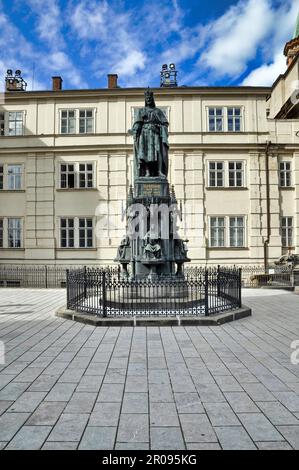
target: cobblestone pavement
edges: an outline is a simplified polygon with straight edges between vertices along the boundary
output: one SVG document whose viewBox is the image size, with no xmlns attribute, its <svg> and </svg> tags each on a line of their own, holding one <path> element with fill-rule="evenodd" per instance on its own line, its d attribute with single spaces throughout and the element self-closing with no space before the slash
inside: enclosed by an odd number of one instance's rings
<svg viewBox="0 0 299 470">
<path fill-rule="evenodd" d="M 65 303 L 65 292 L 61 290 L 0 289 L 0 339 L 4 342 L 6 363 L 0 367 L 0 448 L 11 449 L 230 449 L 299 449 L 299 365 L 292 365 L 290 360 L 292 340 L 299 340 L 299 296 L 290 292 L 249 290 L 244 292 L 244 303 L 252 307 L 253 317 L 220 326 L 206 327 L 179 327 L 97 328 L 54 317 L 54 310 Z"/>
</svg>

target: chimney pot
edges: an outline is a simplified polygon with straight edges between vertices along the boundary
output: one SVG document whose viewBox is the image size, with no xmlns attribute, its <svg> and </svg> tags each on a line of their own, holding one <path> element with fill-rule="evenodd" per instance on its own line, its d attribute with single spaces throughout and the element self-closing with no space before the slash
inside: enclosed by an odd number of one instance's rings
<svg viewBox="0 0 299 470">
<path fill-rule="evenodd" d="M 52 77 L 52 90 L 55 91 L 61 91 L 62 89 L 62 83 L 63 81 L 61 77 L 59 76 L 56 76 Z"/>
<path fill-rule="evenodd" d="M 117 79 L 118 81 L 118 75 L 116 74 L 108 74 L 108 87 L 109 89 L 118 88 Z"/>
</svg>

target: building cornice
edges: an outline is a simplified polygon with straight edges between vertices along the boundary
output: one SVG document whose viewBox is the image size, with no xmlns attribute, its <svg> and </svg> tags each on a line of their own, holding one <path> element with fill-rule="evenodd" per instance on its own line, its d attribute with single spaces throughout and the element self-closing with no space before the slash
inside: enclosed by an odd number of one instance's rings
<svg viewBox="0 0 299 470">
<path fill-rule="evenodd" d="M 36 99 L 37 100 L 53 99 L 57 100 L 91 98 L 102 98 L 109 99 L 124 98 L 143 98 L 144 92 L 146 88 L 126 88 L 108 89 L 103 89 L 68 90 L 54 91 L 50 91 L 6 92 L 4 95 L 5 102 L 23 101 Z M 156 98 L 198 95 L 206 96 L 210 95 L 217 96 L 261 96 L 266 97 L 271 91 L 271 87 L 243 87 L 186 87 L 164 88 L 152 88 Z"/>
</svg>

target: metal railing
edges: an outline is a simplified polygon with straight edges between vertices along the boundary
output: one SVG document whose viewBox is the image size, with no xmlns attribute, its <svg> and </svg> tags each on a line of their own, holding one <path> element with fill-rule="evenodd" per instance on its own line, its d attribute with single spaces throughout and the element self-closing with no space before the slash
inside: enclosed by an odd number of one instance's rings
<svg viewBox="0 0 299 470">
<path fill-rule="evenodd" d="M 105 317 L 112 316 L 135 316 L 140 315 L 144 316 L 157 315 L 167 316 L 178 315 L 184 316 L 201 315 L 207 316 L 241 307 L 241 269 L 220 267 L 207 269 L 203 268 L 198 268 L 189 273 L 185 274 L 184 278 L 167 278 L 156 280 L 145 279 L 141 280 L 122 279 L 118 270 L 107 268 L 103 269 L 87 267 L 73 270 L 67 270 L 67 308 L 73 310 Z"/>
<path fill-rule="evenodd" d="M 61 266 L 37 265 L 0 265 L 0 287 L 23 287 L 46 288 L 66 287 L 66 272 L 67 266 L 59 265 Z"/>
<path fill-rule="evenodd" d="M 291 288 L 293 285 L 292 266 L 285 266 L 275 267 L 274 272 L 270 272 L 266 273 L 263 266 L 252 266 L 249 265 L 242 267 L 242 287 L 251 288 L 267 287 L 276 288 Z"/>
</svg>

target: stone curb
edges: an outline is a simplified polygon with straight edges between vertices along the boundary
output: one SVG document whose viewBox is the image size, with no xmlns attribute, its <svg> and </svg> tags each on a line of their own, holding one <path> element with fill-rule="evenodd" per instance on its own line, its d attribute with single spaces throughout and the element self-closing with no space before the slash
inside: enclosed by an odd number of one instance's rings
<svg viewBox="0 0 299 470">
<path fill-rule="evenodd" d="M 93 315 L 72 311 L 68 309 L 64 306 L 59 308 L 55 313 L 56 316 L 62 318 L 94 326 L 128 326 L 132 327 L 137 326 L 208 326 L 219 325 L 253 315 L 251 309 L 244 305 L 241 308 L 208 317 L 181 317 L 177 316 L 171 317 L 164 317 L 160 316 L 150 317 L 118 317 L 104 318 Z"/>
</svg>

